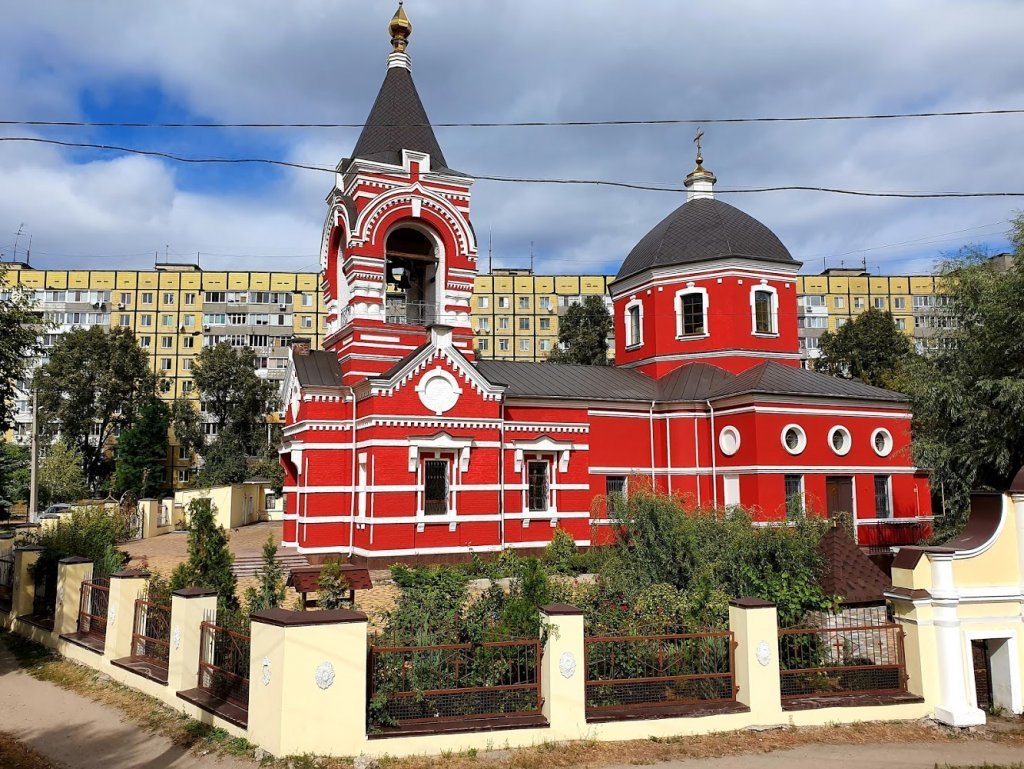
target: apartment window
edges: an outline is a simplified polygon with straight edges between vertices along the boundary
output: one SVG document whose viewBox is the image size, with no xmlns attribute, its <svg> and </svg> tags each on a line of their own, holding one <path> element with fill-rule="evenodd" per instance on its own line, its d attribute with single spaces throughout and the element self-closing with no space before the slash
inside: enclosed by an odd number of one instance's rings
<svg viewBox="0 0 1024 769">
<path fill-rule="evenodd" d="M 193 389 L 194 384 L 192 380 L 186 380 L 182 382 L 182 393 L 186 394 L 190 393 Z"/>
<path fill-rule="evenodd" d="M 499 344 L 499 351 L 508 352 L 510 348 L 510 340 L 507 338 L 501 338 L 498 340 Z"/>
<path fill-rule="evenodd" d="M 190 479 L 190 470 L 186 469 L 179 469 L 177 472 L 177 477 L 179 484 L 187 484 Z"/>
<path fill-rule="evenodd" d="M 143 336 L 139 338 L 140 347 L 144 349 L 150 348 L 151 344 L 151 336 Z"/>
<path fill-rule="evenodd" d="M 166 306 L 170 306 L 174 305 L 175 301 L 175 296 L 173 292 L 163 292 L 163 304 Z"/>
<path fill-rule="evenodd" d="M 551 326 L 551 319 L 547 317 L 543 317 L 539 319 L 539 326 L 540 330 L 545 331 L 550 330 Z"/>
<path fill-rule="evenodd" d="M 774 318 L 775 313 L 774 302 L 774 295 L 772 291 L 761 289 L 755 289 L 753 295 L 754 331 L 759 334 L 776 334 Z"/>
<path fill-rule="evenodd" d="M 190 453 L 187 447 L 179 445 L 177 455 L 179 461 L 190 461 Z"/>
<path fill-rule="evenodd" d="M 119 316 L 119 327 L 130 327 L 130 315 L 123 314 Z"/>
<path fill-rule="evenodd" d="M 820 339 L 817 337 L 804 337 L 800 339 L 800 346 L 806 350 L 815 350 L 819 349 Z"/>
<path fill-rule="evenodd" d="M 154 294 L 151 292 L 143 292 L 141 296 L 141 302 L 145 304 L 152 304 L 154 300 Z"/>
<path fill-rule="evenodd" d="M 489 340 L 485 339 L 477 340 L 477 349 L 480 351 L 489 351 Z"/>
<path fill-rule="evenodd" d="M 194 292 L 188 292 L 184 294 L 184 304 L 190 306 L 195 305 L 196 295 Z"/>
<path fill-rule="evenodd" d="M 195 323 L 195 316 L 191 314 L 185 314 L 182 319 L 182 325 L 187 328 L 194 327 Z"/>
<path fill-rule="evenodd" d="M 854 309 L 865 309 L 865 297 L 854 297 Z"/>
<path fill-rule="evenodd" d="M 892 518 L 891 489 L 890 476 L 882 475 L 876 475 L 874 478 L 874 490 L 876 518 Z"/>
<path fill-rule="evenodd" d="M 424 515 L 446 515 L 448 511 L 448 461 L 443 459 L 429 459 L 424 462 Z"/>
<path fill-rule="evenodd" d="M 625 306 L 626 347 L 635 347 L 643 344 L 642 333 L 642 303 L 638 300 L 634 300 Z"/>
<path fill-rule="evenodd" d="M 227 316 L 223 313 L 206 313 L 204 316 L 204 325 L 225 325 Z"/>
<path fill-rule="evenodd" d="M 193 365 L 193 358 L 181 358 L 181 370 L 188 372 L 192 371 Z"/>
<path fill-rule="evenodd" d="M 679 336 L 703 335 L 707 333 L 706 326 L 706 295 L 702 289 L 688 289 L 677 294 L 677 332 Z"/>
<path fill-rule="evenodd" d="M 490 318 L 485 317 L 477 318 L 477 327 L 478 331 L 490 331 L 491 327 Z"/>
<path fill-rule="evenodd" d="M 906 331 L 906 319 L 902 317 L 894 318 L 896 328 L 902 331 Z"/>
<path fill-rule="evenodd" d="M 518 299 L 518 308 L 526 310 L 530 309 L 530 296 L 519 296 Z"/>
<path fill-rule="evenodd" d="M 849 320 L 848 318 L 837 318 L 835 325 L 836 329 L 842 328 Z"/>
<path fill-rule="evenodd" d="M 530 352 L 530 339 L 520 339 L 519 342 L 519 350 L 522 352 Z"/>
<path fill-rule="evenodd" d="M 194 348 L 194 344 L 195 340 L 193 336 L 184 336 L 181 340 L 181 347 L 184 349 L 190 349 Z"/>
<path fill-rule="evenodd" d="M 874 297 L 873 304 L 875 309 L 884 310 L 886 305 L 884 297 Z"/>
<path fill-rule="evenodd" d="M 313 318 L 310 316 L 301 316 L 301 320 L 300 324 L 301 328 L 306 329 L 311 329 L 313 326 Z"/>
<path fill-rule="evenodd" d="M 150 314 L 142 314 L 140 317 L 140 325 L 144 327 L 148 327 L 152 326 L 153 322 L 153 316 Z"/>
<path fill-rule="evenodd" d="M 122 292 L 120 295 L 119 303 L 126 306 L 131 303 L 131 294 Z"/>
<path fill-rule="evenodd" d="M 499 330 L 507 331 L 510 327 L 510 320 L 508 316 L 503 316 L 498 318 L 499 324 Z"/>
<path fill-rule="evenodd" d="M 912 302 L 914 310 L 929 308 L 935 305 L 934 296 L 915 296 L 912 298 Z"/>
<path fill-rule="evenodd" d="M 792 520 L 804 516 L 803 475 L 784 475 L 784 484 L 786 512 L 787 519 Z"/>
<path fill-rule="evenodd" d="M 489 308 L 490 304 L 490 297 L 486 296 L 477 296 L 477 304 L 478 308 L 483 309 Z"/>
<path fill-rule="evenodd" d="M 540 351 L 545 352 L 549 352 L 551 349 L 551 341 L 548 339 L 542 339 L 538 341 Z"/>
<path fill-rule="evenodd" d="M 802 302 L 805 307 L 825 307 L 825 297 L 821 295 L 806 295 L 802 297 Z"/>
<path fill-rule="evenodd" d="M 626 476 L 606 476 L 606 505 L 608 513 L 617 513 L 624 509 L 624 505 L 627 493 Z"/>
<path fill-rule="evenodd" d="M 844 309 L 846 306 L 846 298 L 842 296 L 837 296 L 833 298 L 833 305 L 835 309 Z"/>
<path fill-rule="evenodd" d="M 538 297 L 538 305 L 539 309 L 546 310 L 551 310 L 551 301 L 550 297 L 546 296 Z"/>
<path fill-rule="evenodd" d="M 825 316 L 806 316 L 802 319 L 804 328 L 813 329 L 823 329 L 827 328 L 827 324 L 828 318 Z"/>
<path fill-rule="evenodd" d="M 220 303 L 226 302 L 226 293 L 223 291 L 208 291 L 204 293 L 206 303 L 207 302 Z"/>
<path fill-rule="evenodd" d="M 520 331 L 530 331 L 530 317 L 520 317 L 519 320 L 518 327 Z"/>
<path fill-rule="evenodd" d="M 306 293 L 301 294 L 301 306 L 306 307 L 313 307 L 313 298 L 312 294 Z"/>
<path fill-rule="evenodd" d="M 510 309 L 510 298 L 507 296 L 498 297 L 498 305 L 499 309 Z"/>
<path fill-rule="evenodd" d="M 175 318 L 173 314 L 163 314 L 161 317 L 161 324 L 166 327 L 167 326 L 175 326 Z"/>
<path fill-rule="evenodd" d="M 234 325 L 247 325 L 247 313 L 228 313 L 227 316 L 228 323 Z"/>
<path fill-rule="evenodd" d="M 161 349 L 173 349 L 173 337 L 169 336 L 161 336 Z"/>
<path fill-rule="evenodd" d="M 204 436 L 211 437 L 216 436 L 219 431 L 219 424 L 210 422 L 206 422 L 202 424 L 203 428 L 203 432 Z"/>
<path fill-rule="evenodd" d="M 905 297 L 894 297 L 892 301 L 893 303 L 893 309 L 898 310 L 906 310 L 906 301 Z"/>
<path fill-rule="evenodd" d="M 548 508 L 549 488 L 548 479 L 549 463 L 545 461 L 531 461 L 527 463 L 528 486 L 528 510 L 532 512 L 546 512 Z"/>
<path fill-rule="evenodd" d="M 173 366 L 173 362 L 171 358 L 160 358 L 160 370 L 164 372 L 172 371 Z"/>
</svg>

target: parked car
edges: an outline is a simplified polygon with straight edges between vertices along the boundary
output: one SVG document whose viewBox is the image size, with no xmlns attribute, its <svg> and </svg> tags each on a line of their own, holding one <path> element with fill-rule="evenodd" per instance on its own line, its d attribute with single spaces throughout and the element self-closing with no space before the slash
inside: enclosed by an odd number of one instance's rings
<svg viewBox="0 0 1024 769">
<path fill-rule="evenodd" d="M 41 515 L 61 515 L 70 512 L 71 508 L 71 504 L 61 503 L 56 504 L 52 504 L 41 513 Z"/>
</svg>

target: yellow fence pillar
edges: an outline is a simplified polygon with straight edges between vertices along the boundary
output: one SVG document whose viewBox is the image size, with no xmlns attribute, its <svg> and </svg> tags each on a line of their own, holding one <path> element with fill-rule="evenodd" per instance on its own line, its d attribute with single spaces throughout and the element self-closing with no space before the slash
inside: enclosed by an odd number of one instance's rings
<svg viewBox="0 0 1024 769">
<path fill-rule="evenodd" d="M 142 528 L 141 539 L 147 539 L 153 537 L 156 533 L 160 505 L 159 500 L 149 498 L 139 499 L 137 504 L 138 512 L 142 522 Z"/>
<path fill-rule="evenodd" d="M 781 704 L 781 693 L 777 610 L 773 603 L 754 598 L 741 598 L 729 602 L 729 623 L 735 639 L 734 672 L 737 688 L 737 701 L 749 707 L 753 724 L 776 724 L 785 722 Z"/>
<path fill-rule="evenodd" d="M 549 724 L 553 739 L 582 739 L 587 734 L 586 711 L 586 669 L 584 617 L 582 610 L 567 604 L 551 604 L 541 608 L 542 623 L 546 634 L 541 665 L 541 691 L 543 700 L 542 711 Z"/>
<path fill-rule="evenodd" d="M 31 570 L 41 554 L 43 547 L 36 545 L 17 546 L 14 551 L 12 612 L 15 617 L 32 614 L 35 594 L 35 581 Z"/>
<path fill-rule="evenodd" d="M 171 623 L 168 669 L 168 691 L 175 692 L 196 688 L 198 682 L 201 641 L 201 622 L 206 621 L 216 622 L 217 594 L 215 590 L 206 588 L 186 588 L 173 592 L 171 603 Z"/>
<path fill-rule="evenodd" d="M 4 531 L 0 533 L 0 555 L 7 555 L 12 552 L 16 542 L 14 531 Z"/>
<path fill-rule="evenodd" d="M 82 584 L 92 579 L 93 573 L 93 562 L 86 558 L 76 556 L 62 559 L 58 564 L 57 598 L 54 629 L 58 636 L 68 635 L 76 633 L 78 629 Z"/>
<path fill-rule="evenodd" d="M 111 574 L 110 581 L 108 620 L 106 635 L 105 656 L 108 660 L 119 659 L 130 656 L 132 652 L 132 637 L 134 629 L 135 607 L 136 598 L 144 598 L 149 573 L 141 570 L 127 570 Z"/>
<path fill-rule="evenodd" d="M 248 738 L 275 756 L 303 753 L 338 754 L 357 755 L 363 752 L 367 737 L 367 616 L 361 612 L 338 610 L 301 612 L 275 608 L 251 614 L 250 679 L 248 718 Z"/>
</svg>

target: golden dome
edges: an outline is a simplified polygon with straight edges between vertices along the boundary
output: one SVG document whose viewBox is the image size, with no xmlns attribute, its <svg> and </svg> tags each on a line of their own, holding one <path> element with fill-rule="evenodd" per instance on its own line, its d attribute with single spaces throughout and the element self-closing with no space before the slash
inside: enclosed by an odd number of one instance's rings
<svg viewBox="0 0 1024 769">
<path fill-rule="evenodd" d="M 391 41 L 394 51 L 401 53 L 405 51 L 408 44 L 408 39 L 412 32 L 413 28 L 404 10 L 402 0 L 400 0 L 398 8 L 389 24 L 389 31 L 391 35 Z"/>
</svg>

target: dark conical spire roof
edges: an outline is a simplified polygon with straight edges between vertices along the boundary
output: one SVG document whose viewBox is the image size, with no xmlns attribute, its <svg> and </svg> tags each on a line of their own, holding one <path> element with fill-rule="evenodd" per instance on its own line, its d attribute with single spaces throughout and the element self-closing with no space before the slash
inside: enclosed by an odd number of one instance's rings
<svg viewBox="0 0 1024 769">
<path fill-rule="evenodd" d="M 401 165 L 403 149 L 430 154 L 432 169 L 447 168 L 447 163 L 441 150 L 415 86 L 409 69 L 403 66 L 390 66 L 369 116 L 352 153 L 352 158 Z"/>
</svg>

